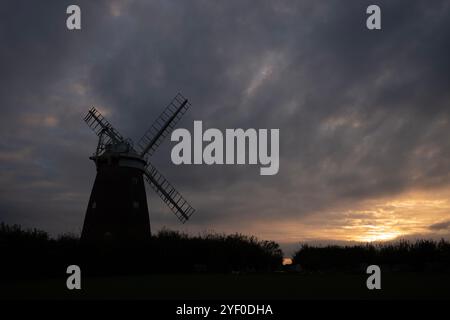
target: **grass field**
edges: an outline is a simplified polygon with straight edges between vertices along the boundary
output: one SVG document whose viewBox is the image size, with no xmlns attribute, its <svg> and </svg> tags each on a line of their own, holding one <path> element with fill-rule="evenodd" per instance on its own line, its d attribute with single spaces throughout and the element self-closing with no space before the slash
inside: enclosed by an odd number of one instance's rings
<svg viewBox="0 0 450 320">
<path fill-rule="evenodd" d="M 0 284 L 1 290 L 0 299 L 154 299 L 450 299 L 450 274 L 428 274 L 410 273 L 382 275 L 382 290 L 367 290 L 366 285 L 366 275 L 332 274 L 289 274 L 275 273 L 268 274 L 227 275 L 223 274 L 166 274 L 138 276 L 87 278 L 82 280 L 82 289 L 70 291 L 66 289 L 65 278 Z"/>
</svg>

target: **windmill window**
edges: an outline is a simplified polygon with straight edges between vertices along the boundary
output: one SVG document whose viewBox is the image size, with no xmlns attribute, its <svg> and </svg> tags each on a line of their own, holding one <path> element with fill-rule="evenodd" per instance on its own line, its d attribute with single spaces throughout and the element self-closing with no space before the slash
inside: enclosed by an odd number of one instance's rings
<svg viewBox="0 0 450 320">
<path fill-rule="evenodd" d="M 133 201 L 133 208 L 137 209 L 138 207 L 139 209 L 139 202 L 135 201 Z"/>
<path fill-rule="evenodd" d="M 96 202 L 95 201 L 91 203 L 93 204 L 91 205 L 92 209 L 95 209 L 96 207 Z"/>
</svg>

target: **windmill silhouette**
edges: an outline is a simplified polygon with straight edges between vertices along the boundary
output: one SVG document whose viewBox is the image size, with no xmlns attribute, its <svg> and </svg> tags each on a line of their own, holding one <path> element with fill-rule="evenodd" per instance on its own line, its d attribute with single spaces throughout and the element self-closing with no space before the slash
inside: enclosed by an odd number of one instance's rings
<svg viewBox="0 0 450 320">
<path fill-rule="evenodd" d="M 90 109 L 84 120 L 99 138 L 95 154 L 89 158 L 96 163 L 97 172 L 87 209 L 81 237 L 82 243 L 94 243 L 115 242 L 124 244 L 139 242 L 150 238 L 150 224 L 144 178 L 174 213 L 183 224 L 188 220 L 195 210 L 167 180 L 148 160 L 191 105 L 179 92 L 139 141 L 135 149 L 131 139 L 125 139 L 94 107 Z"/>
</svg>

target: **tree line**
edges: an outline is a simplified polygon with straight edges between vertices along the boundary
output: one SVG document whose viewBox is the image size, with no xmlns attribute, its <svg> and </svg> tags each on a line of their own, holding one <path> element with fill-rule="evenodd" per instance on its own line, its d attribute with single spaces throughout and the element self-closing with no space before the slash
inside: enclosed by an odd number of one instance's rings
<svg viewBox="0 0 450 320">
<path fill-rule="evenodd" d="M 283 253 L 278 244 L 272 241 L 262 241 L 253 236 L 238 234 L 228 235 L 224 234 L 208 233 L 192 236 L 176 231 L 164 229 L 153 235 L 149 241 L 132 245 L 89 246 L 81 244 L 78 235 L 65 234 L 52 239 L 47 232 L 35 229 L 24 229 L 17 225 L 9 225 L 0 223 L 0 247 L 2 259 L 0 266 L 0 273 L 11 275 L 16 274 L 22 278 L 35 277 L 64 276 L 67 266 L 74 264 L 79 265 L 84 273 L 95 275 L 122 274 L 142 274 L 156 272 L 161 273 L 222 272 L 226 273 L 237 272 L 272 272 L 281 266 Z"/>
<path fill-rule="evenodd" d="M 413 242 L 405 240 L 384 243 L 355 245 L 351 246 L 338 246 L 334 245 L 322 246 L 311 246 L 307 244 L 302 245 L 295 253 L 293 257 L 293 263 L 299 265 L 303 271 L 325 271 L 332 272 L 336 271 L 355 272 L 360 272 L 365 269 L 368 265 L 377 265 L 382 266 L 383 271 L 398 272 L 450 272 L 450 243 L 443 239 L 439 241 L 427 240 L 417 240 Z"/>
<path fill-rule="evenodd" d="M 22 279 L 40 277 L 64 277 L 67 266 L 75 264 L 80 266 L 84 274 L 93 275 L 118 275 L 156 273 L 242 273 L 281 271 L 285 270 L 305 272 L 365 272 L 368 265 L 380 265 L 384 272 L 450 272 L 450 243 L 444 240 L 436 241 L 431 240 L 403 241 L 384 243 L 343 246 L 332 245 L 324 246 L 301 245 L 292 257 L 294 268 L 288 266 L 282 267 L 283 253 L 277 242 L 260 240 L 255 237 L 241 234 L 227 234 L 206 233 L 194 236 L 166 229 L 152 235 L 150 240 L 133 246 L 101 246 L 97 247 L 82 245 L 77 235 L 64 234 L 52 239 L 47 232 L 36 229 L 24 229 L 19 226 L 0 223 L 0 251 L 1 257 L 0 270 L 4 280 L 17 278 Z"/>
</svg>

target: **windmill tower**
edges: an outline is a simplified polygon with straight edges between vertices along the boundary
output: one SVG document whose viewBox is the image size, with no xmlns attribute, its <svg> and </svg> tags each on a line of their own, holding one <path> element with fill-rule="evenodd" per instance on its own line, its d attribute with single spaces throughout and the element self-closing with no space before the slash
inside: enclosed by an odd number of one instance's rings
<svg viewBox="0 0 450 320">
<path fill-rule="evenodd" d="M 180 194 L 148 160 L 177 123 L 190 106 L 190 102 L 178 93 L 140 140 L 135 149 L 131 140 L 124 138 L 94 107 L 90 110 L 84 119 L 87 124 L 99 137 L 98 144 L 94 155 L 89 158 L 96 163 L 97 174 L 88 204 L 81 237 L 81 242 L 100 244 L 106 242 L 119 243 L 123 244 L 140 242 L 150 238 L 150 225 L 144 180 L 151 185 L 156 192 L 175 214 L 181 222 L 185 223 L 195 211 Z"/>
</svg>

